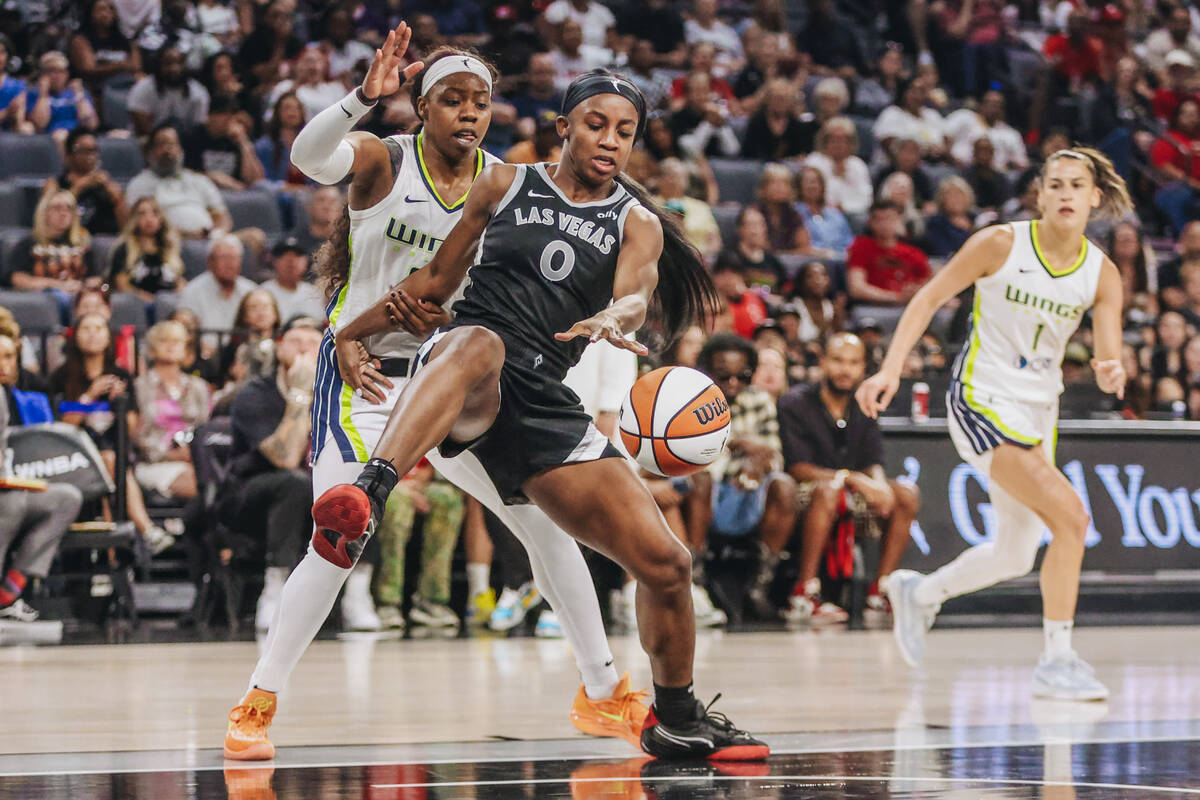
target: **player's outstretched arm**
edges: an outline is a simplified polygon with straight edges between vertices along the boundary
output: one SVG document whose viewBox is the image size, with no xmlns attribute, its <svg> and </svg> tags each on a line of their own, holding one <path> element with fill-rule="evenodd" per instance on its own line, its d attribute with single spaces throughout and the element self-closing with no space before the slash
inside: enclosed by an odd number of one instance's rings
<svg viewBox="0 0 1200 800">
<path fill-rule="evenodd" d="M 389 33 L 381 48 L 376 50 L 375 57 L 361 87 L 314 117 L 298 133 L 291 150 L 291 162 L 310 178 L 326 185 L 336 184 L 352 173 L 356 176 L 356 189 L 368 188 L 358 176 L 365 176 L 366 182 L 374 182 L 377 175 L 390 174 L 387 170 L 389 155 L 382 141 L 370 133 L 352 131 L 355 125 L 372 110 L 379 99 L 392 95 L 423 68 L 423 63 L 418 61 L 400 71 L 400 65 L 412 34 L 406 23 L 401 22 L 397 28 Z"/>
<path fill-rule="evenodd" d="M 996 225 L 975 233 L 950 260 L 913 298 L 905 308 L 879 371 L 861 384 L 856 392 L 856 399 L 865 414 L 873 419 L 886 409 L 897 390 L 904 360 L 925 331 L 937 310 L 979 279 L 999 269 L 1007 258 L 1013 242 L 1013 231 L 1009 225 Z"/>
<path fill-rule="evenodd" d="M 1106 257 L 1101 270 L 1093 312 L 1094 356 L 1091 363 L 1097 384 L 1104 392 L 1116 394 L 1118 398 L 1123 398 L 1127 378 L 1121 360 L 1123 290 L 1119 270 L 1111 260 Z"/>
<path fill-rule="evenodd" d="M 604 339 L 616 346 L 641 355 L 648 355 L 648 349 L 637 341 L 625 338 L 627 334 L 637 331 L 645 321 L 650 302 L 658 283 L 658 262 L 663 250 L 663 234 L 661 224 L 656 216 L 642 206 L 633 209 L 627 218 L 614 279 L 613 303 L 595 316 L 578 322 L 567 331 L 555 334 L 557 341 L 568 341 L 585 335 L 593 342 Z"/>
<path fill-rule="evenodd" d="M 494 164 L 484 169 L 472 186 L 461 217 L 431 261 L 396 285 L 389 293 L 339 331 L 336 337 L 340 340 L 360 339 L 375 333 L 399 328 L 422 337 L 428 335 L 430 316 L 455 293 L 465 277 L 488 222 L 515 178 L 516 170 L 512 165 Z"/>
</svg>

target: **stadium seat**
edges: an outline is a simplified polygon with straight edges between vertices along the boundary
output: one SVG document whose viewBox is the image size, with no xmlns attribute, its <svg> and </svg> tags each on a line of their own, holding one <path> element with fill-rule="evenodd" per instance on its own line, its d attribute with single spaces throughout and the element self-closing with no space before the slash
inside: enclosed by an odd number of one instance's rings
<svg viewBox="0 0 1200 800">
<path fill-rule="evenodd" d="M 277 202 L 271 194 L 251 189 L 240 192 L 221 192 L 236 229 L 256 227 L 268 234 L 280 234 L 283 229 L 281 217 Z"/>
<path fill-rule="evenodd" d="M 21 327 L 23 334 L 37 334 L 55 332 L 60 328 L 58 305 L 52 296 L 43 292 L 33 291 L 14 291 L 0 290 L 0 306 L 9 310 Z"/>
<path fill-rule="evenodd" d="M 44 178 L 58 175 L 63 168 L 58 148 L 49 135 L 26 135 L 7 133 L 0 133 L 0 152 L 3 156 L 0 160 L 0 178 L 22 176 Z"/>
<path fill-rule="evenodd" d="M 848 327 L 853 330 L 867 320 L 872 320 L 881 327 L 886 335 L 890 335 L 895 329 L 904 308 L 900 306 L 857 305 L 850 312 L 851 323 Z"/>
<path fill-rule="evenodd" d="M 146 302 L 135 294 L 123 292 L 115 292 L 110 299 L 112 314 L 109 326 L 116 331 L 124 325 L 132 325 L 136 334 L 141 334 L 147 329 L 148 325 Z"/>
<path fill-rule="evenodd" d="M 206 268 L 206 261 L 209 243 L 205 240 L 183 239 L 181 249 L 181 254 L 184 265 L 185 279 L 190 280 L 203 273 Z"/>
<path fill-rule="evenodd" d="M 101 167 L 119 182 L 125 183 L 143 169 L 144 163 L 140 147 L 136 139 L 128 138 L 100 137 L 98 141 Z"/>
<path fill-rule="evenodd" d="M 32 226 L 37 205 L 40 200 L 46 178 L 28 177 L 20 177 L 14 179 L 10 182 L 14 190 L 19 196 L 20 214 L 21 224 L 27 227 Z"/>
<path fill-rule="evenodd" d="M 106 128 L 132 130 L 132 120 L 127 105 L 129 89 L 123 89 L 111 87 L 105 89 L 102 99 L 101 116 Z"/>
<path fill-rule="evenodd" d="M 744 160 L 711 159 L 709 163 L 719 188 L 719 199 L 721 203 L 749 204 L 755 202 L 757 188 L 764 166 L 763 162 Z"/>
<path fill-rule="evenodd" d="M 14 228 L 23 226 L 23 219 L 22 215 L 24 199 L 22 194 L 10 183 L 0 183 L 0 228 Z"/>
<path fill-rule="evenodd" d="M 168 319 L 174 312 L 178 306 L 179 301 L 179 297 L 178 293 L 172 292 L 160 292 L 155 296 L 154 313 L 154 317 L 157 323 Z"/>
<path fill-rule="evenodd" d="M 717 223 L 722 242 L 727 247 L 733 247 L 737 241 L 737 218 L 741 211 L 740 205 L 722 203 L 711 208 Z"/>
<path fill-rule="evenodd" d="M 91 249 L 97 259 L 97 263 L 102 275 L 107 276 L 112 252 L 116 245 L 117 241 L 117 237 L 112 235 L 102 234 L 92 236 Z"/>
<path fill-rule="evenodd" d="M 7 273 L 11 271 L 11 264 L 14 252 L 18 244 L 30 234 L 28 228 L 16 228 L 14 229 L 9 229 L 0 234 L 0 271 Z"/>
</svg>

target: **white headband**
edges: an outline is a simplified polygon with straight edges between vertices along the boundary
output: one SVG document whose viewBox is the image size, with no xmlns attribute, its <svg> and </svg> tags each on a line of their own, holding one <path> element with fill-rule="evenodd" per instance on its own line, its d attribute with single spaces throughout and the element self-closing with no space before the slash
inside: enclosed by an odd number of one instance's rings
<svg viewBox="0 0 1200 800">
<path fill-rule="evenodd" d="M 468 56 L 447 56 L 436 61 L 428 69 L 422 81 L 422 94 L 427 95 L 436 83 L 454 74 L 467 73 L 477 76 L 485 83 L 489 96 L 492 92 L 492 78 L 490 70 L 478 59 Z"/>
</svg>

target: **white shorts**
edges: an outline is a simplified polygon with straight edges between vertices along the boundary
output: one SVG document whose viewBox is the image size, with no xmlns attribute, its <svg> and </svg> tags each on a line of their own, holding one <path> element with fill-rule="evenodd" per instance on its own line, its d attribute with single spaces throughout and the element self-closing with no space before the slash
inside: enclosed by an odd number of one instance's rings
<svg viewBox="0 0 1200 800">
<path fill-rule="evenodd" d="M 1027 448 L 1040 446 L 1053 464 L 1057 437 L 1058 403 L 1047 404 L 1027 403 L 975 391 L 968 402 L 963 385 L 955 380 L 949 388 L 947 399 L 949 430 L 952 442 L 961 458 L 984 474 L 989 474 L 993 450 L 1000 445 L 1008 443 Z"/>
</svg>

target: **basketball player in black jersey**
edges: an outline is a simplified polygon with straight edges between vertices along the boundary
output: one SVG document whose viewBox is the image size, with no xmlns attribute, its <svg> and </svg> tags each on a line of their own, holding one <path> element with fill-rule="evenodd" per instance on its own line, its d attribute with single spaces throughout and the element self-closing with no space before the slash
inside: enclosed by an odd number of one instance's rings
<svg viewBox="0 0 1200 800">
<path fill-rule="evenodd" d="M 637 610 L 641 642 L 651 661 L 656 697 L 640 738 L 644 751 L 659 757 L 759 760 L 769 755 L 767 746 L 699 703 L 692 691 L 695 630 L 690 591 L 691 556 L 669 529 L 646 487 L 607 439 L 597 432 L 562 379 L 588 342 L 602 339 L 644 355 L 645 347 L 624 337 L 641 327 L 653 307 L 670 338 L 716 307 L 716 294 L 699 257 L 679 228 L 622 170 L 645 123 L 645 99 L 631 82 L 601 69 L 578 78 L 568 87 L 557 126 L 564 143 L 559 165 L 494 165 L 485 169 L 472 188 L 462 217 L 433 259 L 337 334 L 344 380 L 356 387 L 361 381 L 353 354 L 357 339 L 392 326 L 419 330 L 419 300 L 445 301 L 461 281 L 477 252 L 470 285 L 453 321 L 424 343 L 414 375 L 398 400 L 379 445 L 355 484 L 330 488 L 312 508 L 317 529 L 333 543 L 358 538 L 380 518 L 391 487 L 431 448 L 478 459 L 508 503 L 533 501 L 574 538 L 614 559 L 638 581 Z"/>
</svg>

